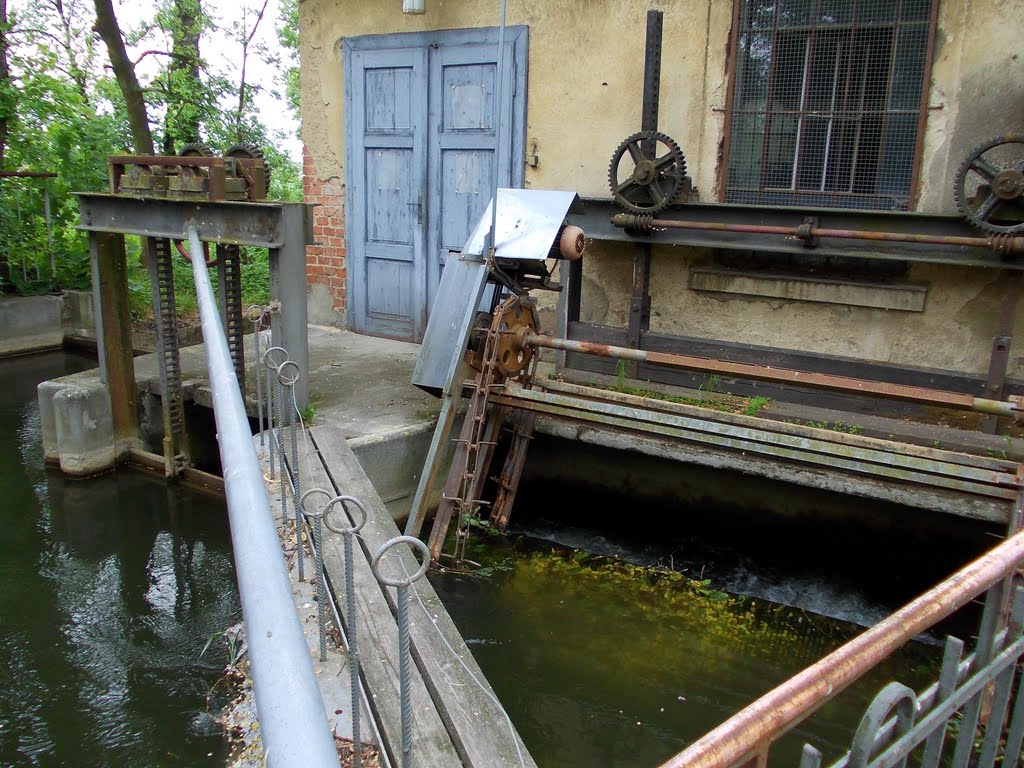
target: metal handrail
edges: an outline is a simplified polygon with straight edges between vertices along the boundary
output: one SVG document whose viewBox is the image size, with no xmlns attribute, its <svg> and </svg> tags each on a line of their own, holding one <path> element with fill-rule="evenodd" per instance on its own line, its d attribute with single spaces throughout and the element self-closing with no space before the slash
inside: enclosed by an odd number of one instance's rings
<svg viewBox="0 0 1024 768">
<path fill-rule="evenodd" d="M 1012 573 L 1024 558 L 1024 532 L 1019 532 L 865 632 L 771 691 L 664 763 L 662 768 L 729 768 L 766 754 L 771 744 L 798 725 L 905 643 L 950 615 Z"/>
<path fill-rule="evenodd" d="M 258 716 L 268 766 L 315 768 L 340 765 L 312 664 L 310 653 L 296 611 L 293 595 L 233 364 L 204 259 L 192 259 L 194 279 L 204 338 L 240 596 L 246 629 Z M 197 229 L 191 228 L 188 232 L 190 251 L 195 254 L 203 250 Z"/>
</svg>

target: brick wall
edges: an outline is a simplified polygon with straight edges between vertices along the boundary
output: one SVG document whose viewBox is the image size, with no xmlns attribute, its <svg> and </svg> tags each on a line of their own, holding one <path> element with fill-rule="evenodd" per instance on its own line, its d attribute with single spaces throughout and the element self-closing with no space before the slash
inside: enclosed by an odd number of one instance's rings
<svg viewBox="0 0 1024 768">
<path fill-rule="evenodd" d="M 346 308 L 346 257 L 344 223 L 344 186 L 341 179 L 336 176 L 324 179 L 316 172 L 312 156 L 304 145 L 303 152 L 303 183 L 306 202 L 316 204 L 313 213 L 313 239 L 320 244 L 307 247 L 307 279 L 310 285 L 319 284 L 327 288 L 333 301 L 333 308 L 343 322 Z"/>
</svg>

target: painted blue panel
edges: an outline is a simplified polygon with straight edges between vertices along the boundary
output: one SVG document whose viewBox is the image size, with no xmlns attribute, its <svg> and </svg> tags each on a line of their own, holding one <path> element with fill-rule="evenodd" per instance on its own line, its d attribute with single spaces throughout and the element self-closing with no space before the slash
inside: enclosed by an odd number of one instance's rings
<svg viewBox="0 0 1024 768">
<path fill-rule="evenodd" d="M 501 147 L 500 186 L 522 186 L 524 170 L 527 28 L 509 27 L 503 54 L 502 124 L 499 136 L 495 111 L 497 29 L 468 29 L 346 38 L 343 44 L 346 124 L 346 243 L 348 247 L 349 327 L 360 332 L 414 340 L 421 339 L 448 248 L 460 248 L 490 197 L 495 147 Z"/>
<path fill-rule="evenodd" d="M 371 132 L 409 131 L 413 124 L 412 120 L 413 72 L 412 68 L 392 68 L 369 69 L 365 71 L 364 93 L 366 118 L 365 129 Z"/>
<path fill-rule="evenodd" d="M 414 294 L 414 268 L 412 264 L 372 259 L 367 262 L 366 306 L 368 314 L 379 319 L 405 321 L 412 316 L 418 303 Z"/>
<path fill-rule="evenodd" d="M 493 164 L 493 150 L 453 150 L 441 151 L 441 206 L 443 210 L 441 221 L 441 241 L 437 256 L 442 267 L 449 249 L 462 248 L 472 228 L 487 205 L 491 195 Z"/>
<path fill-rule="evenodd" d="M 494 131 L 494 109 L 496 65 L 492 63 L 449 66 L 442 67 L 443 77 L 442 90 L 443 102 L 442 131 L 468 130 L 481 131 Z"/>
<path fill-rule="evenodd" d="M 365 153 L 365 174 L 364 189 L 366 197 L 366 242 L 383 242 L 411 246 L 415 227 L 415 208 L 410 205 L 416 190 L 411 190 L 409 182 L 412 177 L 413 151 L 409 149 L 368 149 Z"/>
</svg>

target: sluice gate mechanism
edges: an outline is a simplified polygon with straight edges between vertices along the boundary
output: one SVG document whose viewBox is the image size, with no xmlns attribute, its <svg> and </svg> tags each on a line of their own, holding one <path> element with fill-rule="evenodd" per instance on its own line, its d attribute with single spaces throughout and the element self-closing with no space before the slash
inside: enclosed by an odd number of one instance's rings
<svg viewBox="0 0 1024 768">
<path fill-rule="evenodd" d="M 457 524 L 454 558 L 461 561 L 470 531 L 482 521 L 500 531 L 507 526 L 537 419 L 543 418 L 570 425 L 580 441 L 588 428 L 625 435 L 649 454 L 684 453 L 686 460 L 712 467 L 727 464 L 742 471 L 802 482 L 814 474 L 822 488 L 862 495 L 999 522 L 1009 521 L 1020 507 L 1023 477 L 1017 461 L 834 431 L 738 413 L 715 411 L 693 403 L 659 399 L 536 375 L 540 350 L 629 362 L 664 371 L 681 371 L 818 390 L 846 396 L 878 398 L 922 406 L 973 412 L 1019 421 L 1024 412 L 1022 397 L 986 397 L 914 385 L 586 341 L 546 334 L 528 287 L 555 288 L 543 263 L 550 257 L 564 258 L 563 271 L 578 267 L 583 235 L 566 226 L 565 218 L 579 201 L 572 193 L 502 189 L 498 194 L 494 246 L 487 246 L 491 212 L 485 212 L 462 252 L 450 254 L 412 382 L 443 397 L 441 413 L 405 532 L 416 536 L 422 527 L 428 491 L 439 476 L 446 446 L 452 442 L 452 458 L 429 539 L 431 557 L 439 559 L 453 521 Z M 506 428 L 511 434 L 503 465 L 495 466 L 499 443 Z M 460 432 L 454 434 L 458 400 L 466 399 Z"/>
<path fill-rule="evenodd" d="M 246 322 L 242 298 L 243 247 L 268 248 L 270 265 L 269 305 L 253 323 L 270 330 L 272 346 L 284 346 L 305 371 L 308 363 L 305 248 L 311 241 L 310 208 L 304 204 L 267 201 L 271 173 L 261 150 L 249 145 L 232 145 L 220 157 L 204 145 L 190 143 L 177 156 L 122 155 L 108 157 L 109 193 L 79 193 L 81 228 L 88 232 L 101 328 L 99 347 L 104 380 L 110 388 L 115 433 L 118 439 L 131 441 L 138 437 L 140 408 L 132 361 L 124 235 L 139 236 L 152 284 L 152 302 L 160 380 L 158 395 L 162 412 L 163 465 L 168 478 L 188 472 L 192 465 L 185 417 L 186 383 L 182 381 L 178 335 L 179 321 L 174 283 L 174 259 L 191 257 L 182 244 L 190 228 L 203 229 L 203 261 L 217 272 L 219 310 L 239 388 L 244 394 L 246 385 L 245 332 L 254 326 Z M 295 384 L 298 407 L 306 406 L 308 386 L 305 377 Z M 145 463 L 154 464 L 159 458 L 136 451 Z"/>
</svg>

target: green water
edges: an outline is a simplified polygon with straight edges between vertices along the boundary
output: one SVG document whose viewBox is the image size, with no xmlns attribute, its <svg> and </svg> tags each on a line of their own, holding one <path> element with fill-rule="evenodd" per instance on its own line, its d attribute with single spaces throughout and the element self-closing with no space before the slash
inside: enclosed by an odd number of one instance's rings
<svg viewBox="0 0 1024 768">
<path fill-rule="evenodd" d="M 503 567 L 482 577 L 437 573 L 431 579 L 538 764 L 546 768 L 582 768 L 589 766 L 654 767 L 758 697 L 850 638 L 859 628 L 766 602 L 746 599 L 722 599 L 721 595 L 693 589 L 678 580 L 660 580 L 624 564 L 580 564 L 533 543 L 523 550 L 475 553 L 489 565 L 498 561 Z M 892 678 L 919 689 L 933 678 L 940 658 L 937 647 L 914 643 L 778 745 L 772 753 L 777 765 L 796 765 L 803 742 L 810 741 L 830 758 L 846 750 L 865 705 Z"/>
<path fill-rule="evenodd" d="M 35 383 L 96 365 L 86 358 L 56 353 L 0 361 L 0 508 L 2 512 L 0 578 L 0 766 L 174 766 L 223 765 L 227 744 L 207 712 L 207 698 L 223 667 L 224 651 L 216 643 L 201 657 L 206 640 L 240 619 L 224 500 L 174 487 L 133 472 L 118 472 L 87 480 L 70 480 L 43 466 Z"/>
</svg>

